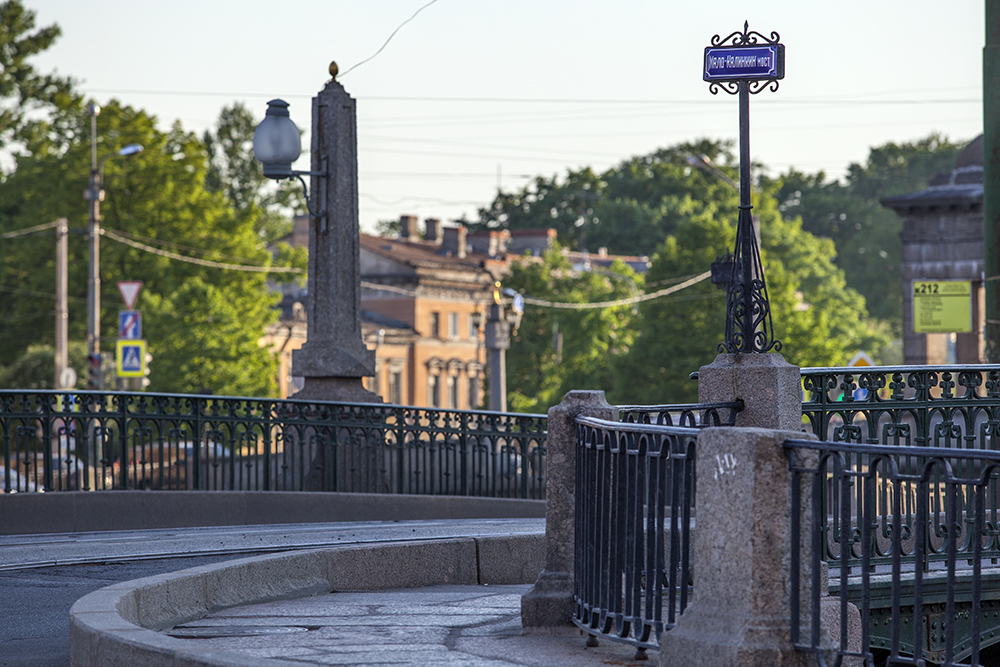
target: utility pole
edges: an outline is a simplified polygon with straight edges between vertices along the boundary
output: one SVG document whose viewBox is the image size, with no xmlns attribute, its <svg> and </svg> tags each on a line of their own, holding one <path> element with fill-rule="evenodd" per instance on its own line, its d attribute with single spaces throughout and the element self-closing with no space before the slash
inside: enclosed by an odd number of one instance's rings
<svg viewBox="0 0 1000 667">
<path fill-rule="evenodd" d="M 985 353 L 987 363 L 1000 363 L 1000 109 L 1000 16 L 1000 0 L 985 0 L 985 44 L 983 56 L 983 118 L 984 126 L 983 199 L 984 227 Z"/>
<path fill-rule="evenodd" d="M 99 339 L 100 327 L 100 269 L 99 265 L 100 247 L 100 216 L 99 203 L 103 194 L 100 188 L 97 155 L 97 118 L 101 108 L 92 102 L 87 108 L 91 119 L 91 166 L 88 191 L 85 193 L 89 203 L 89 223 L 88 227 L 89 255 L 87 339 L 88 349 L 88 374 L 87 389 L 96 390 L 101 389 L 100 343 Z"/>
<path fill-rule="evenodd" d="M 57 389 L 67 389 L 72 388 L 63 386 L 63 374 L 68 364 L 67 351 L 68 329 L 68 308 L 67 303 L 68 281 L 67 269 L 68 223 L 67 219 L 61 218 L 57 220 L 56 233 L 56 299 L 55 322 L 55 382 L 53 386 Z"/>
</svg>

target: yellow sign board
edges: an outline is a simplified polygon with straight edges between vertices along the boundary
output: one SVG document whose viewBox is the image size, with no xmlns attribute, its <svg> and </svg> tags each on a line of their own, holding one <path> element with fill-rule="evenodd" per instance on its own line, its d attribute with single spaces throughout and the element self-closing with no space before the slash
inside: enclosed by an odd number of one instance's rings
<svg viewBox="0 0 1000 667">
<path fill-rule="evenodd" d="M 970 281 L 913 281 L 913 325 L 915 333 L 966 333 L 972 331 L 972 310 L 971 297 L 972 293 Z"/>
<path fill-rule="evenodd" d="M 118 339 L 116 346 L 116 368 L 118 377 L 144 377 L 146 369 L 146 340 L 136 340 Z"/>
</svg>

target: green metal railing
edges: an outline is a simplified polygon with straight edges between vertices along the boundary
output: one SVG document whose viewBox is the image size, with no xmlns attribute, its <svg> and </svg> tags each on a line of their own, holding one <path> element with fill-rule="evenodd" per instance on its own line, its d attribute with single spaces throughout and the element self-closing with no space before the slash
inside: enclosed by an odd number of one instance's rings
<svg viewBox="0 0 1000 667">
<path fill-rule="evenodd" d="M 0 390 L 0 436 L 3 440 L 0 464 L 0 489 L 7 492 L 126 489 L 328 491 L 459 495 L 535 499 L 544 499 L 546 416 L 540 415 L 448 410 L 388 405 L 142 393 L 26 391 Z"/>
</svg>

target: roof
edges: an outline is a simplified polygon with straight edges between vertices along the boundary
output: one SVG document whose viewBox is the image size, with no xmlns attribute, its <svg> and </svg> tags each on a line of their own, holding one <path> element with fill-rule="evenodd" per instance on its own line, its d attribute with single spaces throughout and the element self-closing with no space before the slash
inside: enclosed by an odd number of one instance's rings
<svg viewBox="0 0 1000 667">
<path fill-rule="evenodd" d="M 361 249 L 393 261 L 415 267 L 449 268 L 456 269 L 485 269 L 489 264 L 500 265 L 498 261 L 483 253 L 474 251 L 469 247 L 465 258 L 461 258 L 447 250 L 440 244 L 422 241 L 404 240 L 360 234 Z"/>
<path fill-rule="evenodd" d="M 933 209 L 962 210 L 972 210 L 981 208 L 983 200 L 983 135 L 979 135 L 958 154 L 952 171 L 939 174 L 932 178 L 928 187 L 916 192 L 884 198 L 880 200 L 882 205 L 899 213 L 926 211 Z"/>
</svg>

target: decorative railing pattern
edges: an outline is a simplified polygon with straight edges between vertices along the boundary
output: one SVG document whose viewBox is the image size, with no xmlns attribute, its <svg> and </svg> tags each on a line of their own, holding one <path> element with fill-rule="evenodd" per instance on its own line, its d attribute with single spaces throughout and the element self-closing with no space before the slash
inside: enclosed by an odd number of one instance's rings
<svg viewBox="0 0 1000 667">
<path fill-rule="evenodd" d="M 977 365 L 973 366 L 910 366 L 843 368 L 804 368 L 801 373 L 803 382 L 803 415 L 810 430 L 822 440 L 857 443 L 948 447 L 972 449 L 997 449 L 993 441 L 1000 422 L 1000 365 Z"/>
<path fill-rule="evenodd" d="M 909 447 L 800 440 L 785 441 L 792 477 L 792 641 L 802 649 L 815 652 L 824 665 L 820 626 L 821 560 L 829 559 L 831 589 L 835 586 L 840 599 L 839 655 L 862 657 L 871 665 L 871 646 L 882 646 L 888 651 L 890 664 L 924 665 L 924 661 L 954 666 L 972 656 L 972 664 L 978 664 L 980 645 L 991 643 L 997 623 L 983 607 L 983 560 L 996 564 L 1000 551 L 996 498 L 999 493 L 1000 452 L 948 447 Z M 812 544 L 810 626 L 804 638 L 800 629 L 802 615 L 799 607 L 801 555 L 799 547 L 803 534 Z M 861 652 L 847 650 L 848 600 L 860 607 L 862 633 Z M 891 606 L 873 623 L 872 588 L 883 588 L 891 582 Z M 794 519 L 800 516 L 803 488 L 809 489 L 813 511 L 805 527 Z M 832 561 L 823 546 L 832 543 L 845 545 Z M 838 517 L 856 516 L 857 521 L 836 521 Z M 913 587 L 904 594 L 902 580 Z"/>
<path fill-rule="evenodd" d="M 0 436 L 2 440 L 0 487 L 5 492 L 126 489 L 331 491 L 460 495 L 535 499 L 544 499 L 546 417 L 541 415 L 448 410 L 386 405 L 142 393 L 24 391 L 0 390 Z"/>
<path fill-rule="evenodd" d="M 622 405 L 616 406 L 619 412 L 619 421 L 626 423 L 638 423 L 695 428 L 709 426 L 731 426 L 735 424 L 736 416 L 743 408 L 743 401 L 736 402 L 693 404 L 633 405 Z"/>
<path fill-rule="evenodd" d="M 806 427 L 820 439 L 836 442 L 897 447 L 895 462 L 897 474 L 913 474 L 922 469 L 927 459 L 917 454 L 928 446 L 950 450 L 997 450 L 1000 446 L 997 434 L 1000 423 L 1000 366 L 975 366 L 872 367 L 855 369 L 839 368 L 803 368 L 803 416 Z M 822 548 L 824 557 L 833 564 L 846 553 L 853 566 L 861 560 L 863 548 L 857 519 L 867 507 L 862 485 L 828 485 L 821 501 L 829 519 Z M 878 474 L 874 489 L 873 534 L 878 536 L 866 554 L 876 566 L 892 563 L 890 508 L 898 495 L 906 510 L 901 529 L 912 533 L 913 509 L 917 501 L 913 485 L 905 481 L 894 482 L 890 476 Z M 849 463 L 856 468 L 868 465 L 867 455 L 856 450 L 843 454 L 854 458 Z M 985 500 L 994 517 L 1000 516 L 1000 498 L 995 493 Z M 947 554 L 928 546 L 927 561 L 944 560 Z M 929 509 L 939 521 L 943 506 L 940 500 Z M 957 473 L 964 473 L 967 463 L 963 459 L 952 462 Z M 845 543 L 843 528 L 849 528 Z M 965 508 L 960 499 L 960 513 Z"/>
<path fill-rule="evenodd" d="M 630 423 L 619 423 L 581 416 L 576 419 L 576 445 L 575 602 L 574 623 L 593 637 L 598 635 L 636 645 L 641 658 L 647 649 L 658 647 L 660 632 L 673 626 L 687 604 L 691 580 L 690 531 L 695 489 L 695 445 L 698 429 Z"/>
</svg>

